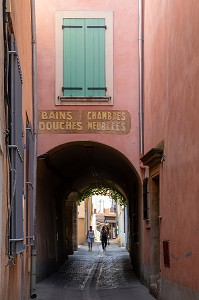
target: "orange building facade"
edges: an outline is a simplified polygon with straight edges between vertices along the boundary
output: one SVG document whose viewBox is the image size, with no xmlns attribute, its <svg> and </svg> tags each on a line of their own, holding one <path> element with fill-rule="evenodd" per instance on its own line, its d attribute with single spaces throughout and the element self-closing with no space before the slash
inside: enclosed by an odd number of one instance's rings
<svg viewBox="0 0 199 300">
<path fill-rule="evenodd" d="M 155 282 L 159 290 L 160 299 L 198 299 L 199 295 L 198 269 L 199 259 L 197 254 L 199 245 L 197 240 L 198 222 L 197 218 L 199 206 L 197 198 L 199 183 L 197 166 L 199 160 L 198 151 L 199 143 L 197 138 L 199 121 L 198 116 L 198 79 L 199 45 L 197 37 L 198 33 L 198 25 L 199 5 L 198 1 L 145 1 L 144 14 L 144 95 L 145 156 L 141 160 L 149 166 L 148 188 L 149 196 L 148 203 L 149 213 L 144 234 L 149 243 L 154 239 L 159 239 L 158 243 L 150 255 L 146 247 L 144 255 L 144 264 L 149 266 L 150 264 L 154 265 L 155 271 L 160 280 L 149 276 L 152 290 Z M 152 219 L 152 215 L 156 215 L 157 224 Z M 145 271 L 146 275 L 150 272 L 147 267 Z"/>
<path fill-rule="evenodd" d="M 0 36 L 1 52 L 1 95 L 0 126 L 1 130 L 0 137 L 0 234 L 0 299 L 29 299 L 31 286 L 31 268 L 32 262 L 31 249 L 34 244 L 34 235 L 33 231 L 34 221 L 34 196 L 35 186 L 33 165 L 37 165 L 34 160 L 35 154 L 35 137 L 34 128 L 35 124 L 34 119 L 33 79 L 32 38 L 32 18 L 31 1 L 14 1 L 3 1 L 0 9 L 1 15 L 1 32 Z"/>
</svg>

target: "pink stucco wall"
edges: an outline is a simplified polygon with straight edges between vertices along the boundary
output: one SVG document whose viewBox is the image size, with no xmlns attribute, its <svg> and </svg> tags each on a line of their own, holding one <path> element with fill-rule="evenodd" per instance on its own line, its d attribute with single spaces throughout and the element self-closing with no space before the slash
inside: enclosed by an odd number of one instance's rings
<svg viewBox="0 0 199 300">
<path fill-rule="evenodd" d="M 137 20 L 138 16 L 137 7 L 137 1 L 126 1 L 125 6 L 119 1 L 94 1 L 84 0 L 80 1 L 74 0 L 67 2 L 63 0 L 59 1 L 51 0 L 44 0 L 42 1 L 36 1 L 37 31 L 38 70 L 38 110 L 61 110 L 65 109 L 76 110 L 127 110 L 131 116 L 131 131 L 126 135 L 96 134 L 72 134 L 68 135 L 58 134 L 39 134 L 38 143 L 38 155 L 44 153 L 58 145 L 73 141 L 82 141 L 87 140 L 94 141 L 98 141 L 117 149 L 127 156 L 134 166 L 139 169 L 138 131 L 138 45 Z M 55 106 L 55 17 L 55 12 L 61 10 L 74 10 L 113 11 L 114 51 L 114 106 L 70 106 Z"/>
<path fill-rule="evenodd" d="M 14 26 L 14 34 L 17 42 L 18 52 L 20 59 L 21 68 L 22 72 L 23 80 L 23 115 L 24 121 L 26 118 L 26 113 L 30 121 L 32 124 L 32 41 L 31 24 L 30 3 L 24 0 L 22 1 L 11 1 L 11 15 Z M 23 18 L 23 22 L 21 21 L 20 16 L 25 15 L 27 16 Z"/>
<path fill-rule="evenodd" d="M 198 270 L 199 263 L 198 248 L 198 218 L 199 204 L 198 200 L 199 184 L 198 170 L 199 162 L 199 157 L 198 153 L 199 145 L 198 133 L 199 123 L 198 113 L 199 109 L 198 95 L 199 91 L 198 79 L 199 61 L 199 43 L 198 36 L 199 24 L 198 20 L 199 10 L 199 1 L 164 0 L 160 1 L 152 0 L 145 2 L 144 53 L 145 69 L 145 148 L 146 152 L 164 140 L 164 150 L 165 160 L 162 166 L 160 184 L 160 213 L 162 217 L 161 228 L 161 246 L 163 240 L 170 240 L 170 250 L 171 268 L 165 268 L 162 261 L 161 269 L 162 277 L 175 283 L 199 291 Z"/>
<path fill-rule="evenodd" d="M 8 210 L 10 210 L 9 180 L 10 174 L 10 158 L 8 154 L 8 140 L 5 139 L 5 131 L 8 127 L 9 122 L 6 122 L 2 114 L 6 112 L 2 106 L 3 101 L 5 104 L 5 99 L 1 101 L 1 125 L 3 140 L 3 150 L 2 175 L 2 203 L 1 208 L 2 218 L 0 218 L 2 233 L 0 246 L 1 246 L 0 260 L 1 258 L 0 267 L 1 265 L 0 283 L 0 299 L 19 299 L 23 296 L 24 299 L 29 299 L 30 289 L 30 266 L 29 262 L 30 256 L 30 248 L 28 245 L 23 254 L 24 255 L 18 254 L 14 257 L 14 265 L 8 267 L 10 257 L 6 256 L 7 237 L 8 233 L 7 230 L 9 226 L 8 215 Z M 22 111 L 24 134 L 24 145 L 26 136 L 25 132 L 26 124 L 26 116 L 33 125 L 32 114 L 32 52 L 31 29 L 31 22 L 30 1 L 22 0 L 14 1 L 10 0 L 6 5 L 7 8 L 11 6 L 10 17 L 12 21 L 7 24 L 10 33 L 13 33 L 16 43 L 23 81 L 22 88 Z M 4 70 L 2 61 L 4 57 L 3 53 L 2 44 L 1 45 L 1 70 Z M 2 96 L 3 80 L 1 76 L 1 94 Z M 28 235 L 24 224 L 24 237 Z M 3 21 L 1 16 L 1 31 L 3 25 Z M 24 203 L 24 217 L 26 209 Z M 24 164 L 25 164 L 26 158 L 24 156 Z M 24 191 L 25 189 L 25 181 L 24 183 Z M 1 32 L 1 39 L 2 37 L 2 31 Z M 2 125 L 4 121 L 4 127 Z"/>
</svg>

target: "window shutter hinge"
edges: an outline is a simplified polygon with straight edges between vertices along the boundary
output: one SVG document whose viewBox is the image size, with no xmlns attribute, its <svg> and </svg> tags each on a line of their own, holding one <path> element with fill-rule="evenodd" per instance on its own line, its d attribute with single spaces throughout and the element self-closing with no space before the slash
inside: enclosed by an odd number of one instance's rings
<svg viewBox="0 0 199 300">
<path fill-rule="evenodd" d="M 107 87 L 89 87 L 86 89 L 91 90 L 103 90 L 107 91 Z"/>
<path fill-rule="evenodd" d="M 83 90 L 83 88 L 81 87 L 62 87 L 62 91 L 67 90 Z"/>
<path fill-rule="evenodd" d="M 70 29 L 71 28 L 83 28 L 83 26 L 74 26 L 62 25 L 62 29 L 66 28 Z"/>
<path fill-rule="evenodd" d="M 102 28 L 107 29 L 107 26 L 106 25 L 102 26 L 92 26 L 88 25 L 87 28 Z"/>
</svg>

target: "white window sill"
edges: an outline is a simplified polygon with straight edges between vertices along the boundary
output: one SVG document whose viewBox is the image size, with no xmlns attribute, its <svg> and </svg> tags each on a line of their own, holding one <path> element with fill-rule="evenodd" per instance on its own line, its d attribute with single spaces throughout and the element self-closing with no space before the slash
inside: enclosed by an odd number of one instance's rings
<svg viewBox="0 0 199 300">
<path fill-rule="evenodd" d="M 103 103 L 105 105 L 112 105 L 111 97 L 74 97 L 60 96 L 59 98 L 58 96 L 57 103 L 55 104 L 60 105 L 96 105 L 101 104 Z"/>
</svg>

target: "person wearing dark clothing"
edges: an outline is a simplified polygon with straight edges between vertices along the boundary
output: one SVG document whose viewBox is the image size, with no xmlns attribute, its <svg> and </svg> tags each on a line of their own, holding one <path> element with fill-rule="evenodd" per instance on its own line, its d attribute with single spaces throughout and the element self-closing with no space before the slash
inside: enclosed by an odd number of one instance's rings
<svg viewBox="0 0 199 300">
<path fill-rule="evenodd" d="M 103 225 L 101 232 L 101 236 L 100 237 L 103 250 L 104 251 L 106 251 L 107 242 L 107 238 L 108 236 L 107 231 Z"/>
<path fill-rule="evenodd" d="M 110 241 L 110 236 L 109 227 L 107 227 L 107 244 L 109 245 L 110 244 L 109 239 Z"/>
</svg>

